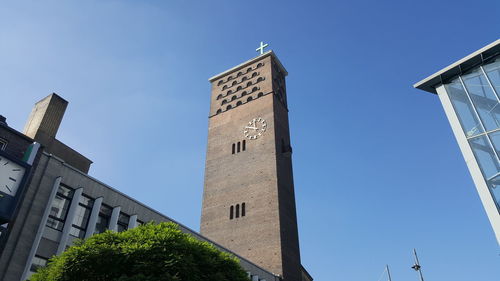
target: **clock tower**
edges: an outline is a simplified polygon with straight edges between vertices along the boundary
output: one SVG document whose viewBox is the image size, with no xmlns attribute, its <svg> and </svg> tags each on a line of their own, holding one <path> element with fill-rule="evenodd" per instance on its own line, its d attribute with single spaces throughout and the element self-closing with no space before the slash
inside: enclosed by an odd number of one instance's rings
<svg viewBox="0 0 500 281">
<path fill-rule="evenodd" d="M 285 81 L 287 73 L 274 52 L 269 51 L 209 79 L 212 85 L 204 189 L 201 222 L 201 234 L 267 270 L 282 276 L 285 281 L 300 281 L 305 275 L 300 261 L 300 257 L 292 167 L 287 100 Z"/>
</svg>

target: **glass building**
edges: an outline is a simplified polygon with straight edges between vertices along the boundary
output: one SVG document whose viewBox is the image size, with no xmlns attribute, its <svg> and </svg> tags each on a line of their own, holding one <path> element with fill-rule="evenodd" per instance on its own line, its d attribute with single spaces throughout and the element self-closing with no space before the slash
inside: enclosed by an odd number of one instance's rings
<svg viewBox="0 0 500 281">
<path fill-rule="evenodd" d="M 479 194 L 496 236 L 500 245 L 500 39 L 438 72 L 415 84 L 414 87 L 428 92 L 437 94 L 441 102 L 459 145 Z"/>
</svg>

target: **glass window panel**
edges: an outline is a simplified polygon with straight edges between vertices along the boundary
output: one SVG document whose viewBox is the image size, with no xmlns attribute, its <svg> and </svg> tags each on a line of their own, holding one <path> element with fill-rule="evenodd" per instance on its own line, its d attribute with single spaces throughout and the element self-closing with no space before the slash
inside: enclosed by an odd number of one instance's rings
<svg viewBox="0 0 500 281">
<path fill-rule="evenodd" d="M 497 176 L 490 180 L 488 183 L 490 190 L 498 211 L 499 211 L 500 214 L 500 176 Z"/>
<path fill-rule="evenodd" d="M 97 221 L 94 233 L 96 234 L 104 232 L 107 228 L 109 224 L 109 217 L 104 215 L 100 214 L 97 220 Z"/>
<path fill-rule="evenodd" d="M 468 140 L 474 153 L 484 176 L 488 179 L 498 174 L 500 170 L 498 161 L 496 159 L 493 149 L 489 144 L 487 140 L 485 135 L 484 135 Z"/>
<path fill-rule="evenodd" d="M 118 223 L 117 226 L 117 231 L 120 232 L 124 231 L 128 229 L 128 225 L 122 224 L 123 223 Z"/>
<path fill-rule="evenodd" d="M 498 131 L 496 132 L 490 133 L 489 135 L 495 149 L 498 155 L 500 155 L 500 131 Z"/>
<path fill-rule="evenodd" d="M 73 190 L 65 186 L 61 185 L 60 185 L 58 189 L 58 193 L 62 195 L 62 196 L 71 197 L 72 197 L 73 193 Z"/>
<path fill-rule="evenodd" d="M 31 265 L 30 270 L 31 272 L 35 272 L 41 267 L 45 267 L 47 264 L 48 260 L 49 259 L 38 256 L 34 256 L 32 261 L 32 265 Z"/>
<path fill-rule="evenodd" d="M 480 68 L 476 68 L 469 73 L 461 77 L 477 111 L 480 116 L 487 131 L 496 129 L 500 127 L 500 105 L 496 96 Z"/>
<path fill-rule="evenodd" d="M 70 235 L 77 238 L 84 238 L 85 234 L 85 230 L 72 226 L 70 230 Z"/>
<path fill-rule="evenodd" d="M 91 210 L 90 209 L 83 206 L 79 205 L 76 210 L 75 216 L 73 221 L 73 225 L 75 225 L 81 228 L 86 228 L 91 212 Z"/>
<path fill-rule="evenodd" d="M 50 216 L 51 216 L 64 220 L 66 217 L 67 212 L 70 204 L 70 200 L 60 196 L 61 195 L 57 194 L 52 204 L 50 212 Z"/>
<path fill-rule="evenodd" d="M 91 198 L 85 195 L 82 195 L 80 198 L 80 199 L 79 203 L 83 205 L 91 208 L 93 206 L 94 200 Z"/>
<path fill-rule="evenodd" d="M 128 225 L 130 217 L 129 215 L 128 217 L 128 215 L 121 212 L 120 212 L 118 220 L 119 223 L 127 224 Z"/>
<path fill-rule="evenodd" d="M 64 225 L 64 221 L 66 217 L 71 201 L 71 199 L 69 199 L 64 195 L 72 195 L 72 190 L 63 186 L 59 186 L 58 192 L 52 203 L 48 219 L 47 220 L 46 226 L 61 231 Z"/>
<path fill-rule="evenodd" d="M 100 213 L 102 213 L 102 214 L 107 216 L 111 216 L 112 212 L 112 208 L 106 205 L 102 204 L 100 209 Z"/>
<path fill-rule="evenodd" d="M 475 114 L 468 98 L 462 85 L 458 79 L 456 79 L 450 83 L 445 85 L 446 90 L 453 105 L 465 133 L 468 137 L 476 135 L 482 133 L 483 131 L 479 122 Z"/>
<path fill-rule="evenodd" d="M 497 57 L 494 61 L 483 66 L 484 69 L 487 74 L 489 79 L 493 86 L 496 90 L 497 94 L 500 94 L 500 57 Z"/>
<path fill-rule="evenodd" d="M 64 224 L 64 222 L 59 220 L 57 220 L 53 218 L 49 217 L 47 220 L 46 226 L 57 230 L 62 231 Z"/>
</svg>

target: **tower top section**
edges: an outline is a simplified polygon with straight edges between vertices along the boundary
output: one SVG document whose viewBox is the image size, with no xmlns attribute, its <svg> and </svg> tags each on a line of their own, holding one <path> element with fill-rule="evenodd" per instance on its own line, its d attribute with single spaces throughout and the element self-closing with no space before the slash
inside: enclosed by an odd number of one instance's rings
<svg viewBox="0 0 500 281">
<path fill-rule="evenodd" d="M 279 59 L 277 57 L 274 51 L 271 50 L 267 52 L 249 60 L 238 65 L 232 68 L 214 76 L 208 79 L 211 83 L 218 79 L 229 74 L 247 66 L 252 64 L 269 56 L 271 56 L 285 76 L 289 75 L 288 74 L 288 73 L 281 63 Z"/>
</svg>

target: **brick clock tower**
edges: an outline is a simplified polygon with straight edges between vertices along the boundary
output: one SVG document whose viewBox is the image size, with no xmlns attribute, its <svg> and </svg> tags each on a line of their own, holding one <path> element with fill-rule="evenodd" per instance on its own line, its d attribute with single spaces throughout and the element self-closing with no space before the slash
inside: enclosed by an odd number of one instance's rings
<svg viewBox="0 0 500 281">
<path fill-rule="evenodd" d="M 201 234 L 207 237 L 267 270 L 282 276 L 285 281 L 313 280 L 301 266 L 292 167 L 287 101 L 285 79 L 287 72 L 273 51 L 263 53 L 261 43 L 261 55 L 209 79 L 212 85 L 205 177 L 201 223 Z"/>
</svg>

